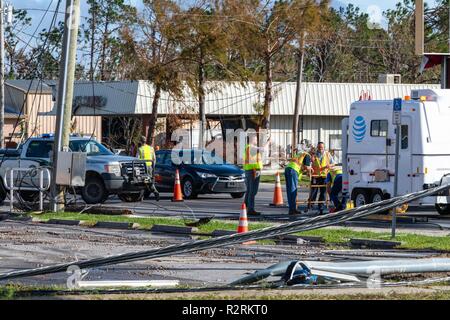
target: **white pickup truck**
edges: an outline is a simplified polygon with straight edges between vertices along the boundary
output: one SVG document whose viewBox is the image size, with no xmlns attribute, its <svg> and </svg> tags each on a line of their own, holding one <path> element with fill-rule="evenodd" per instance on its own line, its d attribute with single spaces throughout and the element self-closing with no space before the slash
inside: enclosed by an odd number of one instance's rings
<svg viewBox="0 0 450 320">
<path fill-rule="evenodd" d="M 132 157 L 116 155 L 101 144 L 93 139 L 82 137 L 71 137 L 69 147 L 72 152 L 87 152 L 85 187 L 75 189 L 75 192 L 80 193 L 84 201 L 89 204 L 101 203 L 105 201 L 110 194 L 117 194 L 122 201 L 129 202 L 134 202 L 142 200 L 144 192 L 153 180 L 147 171 L 145 162 Z M 17 149 L 6 149 L 0 150 L 0 202 L 4 201 L 7 191 L 4 185 L 5 172 L 10 168 L 27 168 L 48 167 L 52 169 L 53 137 L 48 135 L 43 136 L 29 139 Z M 38 195 L 38 191 L 20 190 L 20 196 L 27 201 L 34 201 Z M 20 182 L 29 185 L 38 185 L 37 177 L 26 177 Z"/>
</svg>

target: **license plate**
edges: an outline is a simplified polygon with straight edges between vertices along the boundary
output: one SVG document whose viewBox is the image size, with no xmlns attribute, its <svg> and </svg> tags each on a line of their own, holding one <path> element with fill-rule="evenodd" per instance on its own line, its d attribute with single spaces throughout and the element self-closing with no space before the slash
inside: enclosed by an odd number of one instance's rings
<svg viewBox="0 0 450 320">
<path fill-rule="evenodd" d="M 237 186 L 236 182 L 228 182 L 227 185 L 228 188 L 233 188 Z"/>
</svg>

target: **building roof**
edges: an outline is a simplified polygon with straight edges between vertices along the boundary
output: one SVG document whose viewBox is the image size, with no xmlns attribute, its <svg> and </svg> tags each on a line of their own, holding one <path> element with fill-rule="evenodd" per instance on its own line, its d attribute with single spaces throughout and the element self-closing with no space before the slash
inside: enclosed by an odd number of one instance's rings
<svg viewBox="0 0 450 320">
<path fill-rule="evenodd" d="M 147 81 L 140 80 L 138 81 L 104 82 L 77 82 L 74 91 L 74 96 L 76 115 L 134 115 L 151 114 L 154 91 L 152 84 Z M 414 89 L 425 88 L 438 89 L 441 85 L 403 84 L 353 83 L 303 83 L 301 89 L 301 98 L 302 104 L 300 114 L 312 116 L 347 116 L 351 103 L 358 100 L 363 91 L 370 92 L 372 99 L 381 100 L 389 100 L 407 95 Z M 208 82 L 205 106 L 207 115 L 211 116 L 248 115 L 256 115 L 255 105 L 264 103 L 264 83 L 248 82 L 243 85 L 238 82 Z M 294 111 L 296 86 L 296 82 L 274 82 L 273 86 L 274 98 L 271 110 L 271 115 L 292 115 Z M 190 90 L 186 89 L 184 98 L 178 99 L 165 92 L 161 94 L 158 113 L 162 115 L 170 113 L 198 113 L 198 102 Z M 92 107 L 92 95 L 96 96 L 96 108 Z M 49 114 L 56 114 L 54 110 Z"/>
<path fill-rule="evenodd" d="M 42 93 L 51 94 L 52 92 L 52 88 L 44 82 L 37 79 L 33 79 L 35 80 L 6 80 L 6 85 L 17 88 L 18 89 L 26 93 L 26 92 L 30 91 L 32 93 Z"/>
<path fill-rule="evenodd" d="M 23 118 L 26 116 L 22 113 L 23 114 L 19 114 L 19 113 L 14 107 L 8 106 L 5 105 L 4 115 L 5 119 L 12 119 Z"/>
</svg>

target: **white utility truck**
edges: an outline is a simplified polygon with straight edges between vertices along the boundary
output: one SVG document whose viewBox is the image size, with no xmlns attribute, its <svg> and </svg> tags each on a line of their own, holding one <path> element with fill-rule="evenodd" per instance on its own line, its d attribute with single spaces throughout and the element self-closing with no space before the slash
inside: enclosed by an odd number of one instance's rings
<svg viewBox="0 0 450 320">
<path fill-rule="evenodd" d="M 411 95 L 406 97 L 402 100 L 399 160 L 399 170 L 395 173 L 396 133 L 397 127 L 394 123 L 393 100 L 385 101 L 368 100 L 356 102 L 351 105 L 349 118 L 345 118 L 342 123 L 343 135 L 343 192 L 348 194 L 353 201 L 356 207 L 394 197 L 394 183 L 396 174 L 398 178 L 398 195 L 403 195 L 434 187 L 444 183 L 450 183 L 450 90 L 423 89 L 425 90 L 412 90 Z M 450 214 L 450 198 L 447 194 L 421 199 L 409 205 L 416 206 L 434 206 L 440 214 Z"/>
</svg>

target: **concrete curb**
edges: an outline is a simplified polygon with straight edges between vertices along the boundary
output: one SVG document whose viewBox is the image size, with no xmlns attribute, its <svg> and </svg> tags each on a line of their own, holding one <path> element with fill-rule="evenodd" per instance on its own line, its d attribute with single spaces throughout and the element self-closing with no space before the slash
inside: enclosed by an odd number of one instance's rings
<svg viewBox="0 0 450 320">
<path fill-rule="evenodd" d="M 391 241 L 380 240 L 362 239 L 350 239 L 349 243 L 351 247 L 362 248 L 383 249 L 393 249 L 396 247 L 401 245 L 401 242 Z"/>
<path fill-rule="evenodd" d="M 126 230 L 131 229 L 132 223 L 122 222 L 105 222 L 101 221 L 99 222 L 98 222 L 92 227 L 97 228 L 115 229 L 119 229 Z"/>
<path fill-rule="evenodd" d="M 7 219 L 15 221 L 23 221 L 25 222 L 32 221 L 32 217 L 16 217 L 18 216 L 9 215 L 7 218 Z"/>
<path fill-rule="evenodd" d="M 198 232 L 198 228 L 194 227 L 173 226 L 163 225 L 153 225 L 151 229 L 150 228 L 150 232 L 161 233 L 171 233 L 187 235 L 191 235 L 194 233 Z"/>
<path fill-rule="evenodd" d="M 92 228 L 118 229 L 123 230 L 137 230 L 141 229 L 141 225 L 139 223 L 117 222 L 93 221 L 56 219 L 50 219 L 46 221 L 36 217 L 30 218 L 27 221 L 31 220 L 33 223 L 37 223 L 57 225 L 76 226 Z M 198 228 L 193 227 L 162 225 L 153 225 L 150 230 L 144 230 L 154 233 L 171 234 L 181 236 L 189 236 L 194 237 L 198 236 Z M 306 242 L 319 243 L 323 242 L 323 238 L 321 237 L 298 236 L 294 235 L 286 235 L 284 236 L 272 238 L 278 244 L 303 244 Z M 206 236 L 217 237 L 235 234 L 237 231 L 216 229 L 211 234 L 200 234 Z M 8 216 L 7 218 L 12 218 Z"/>
<path fill-rule="evenodd" d="M 51 219 L 46 222 L 48 224 L 66 225 L 71 226 L 78 226 L 80 223 L 80 221 L 76 220 L 71 220 L 55 219 Z"/>
</svg>

